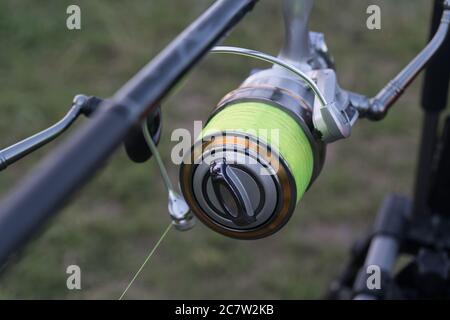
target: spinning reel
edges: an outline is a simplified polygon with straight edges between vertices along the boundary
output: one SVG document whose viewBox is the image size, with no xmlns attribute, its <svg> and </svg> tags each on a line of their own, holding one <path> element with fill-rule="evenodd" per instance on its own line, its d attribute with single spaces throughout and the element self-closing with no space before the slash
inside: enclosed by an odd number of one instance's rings
<svg viewBox="0 0 450 320">
<path fill-rule="evenodd" d="M 245 49 L 228 47 L 216 47 L 211 52 L 243 55 L 274 63 L 273 67 L 255 73 L 245 80 L 239 88 L 226 95 L 220 102 L 208 120 L 205 128 L 181 167 L 180 174 L 180 184 L 187 202 L 199 219 L 214 230 L 231 237 L 250 239 L 265 237 L 277 231 L 289 220 L 298 202 L 320 172 L 325 159 L 326 143 L 349 136 L 351 128 L 357 117 L 358 112 L 348 104 L 348 97 L 337 85 L 334 71 L 324 58 L 318 55 L 315 46 L 307 64 L 298 59 L 298 66 L 288 62 L 286 51 L 277 58 L 258 52 Z M 322 35 L 312 34 L 318 39 Z"/>
<path fill-rule="evenodd" d="M 285 44 L 278 57 L 247 49 L 231 47 L 216 47 L 210 52 L 240 55 L 272 63 L 273 67 L 253 73 L 235 90 L 227 94 L 220 102 L 209 118 L 200 136 L 185 159 L 180 170 L 180 184 L 184 197 L 196 216 L 204 223 L 215 231 L 234 238 L 253 239 L 265 237 L 279 230 L 288 221 L 300 199 L 321 171 L 325 159 L 326 144 L 349 136 L 353 125 L 358 117 L 358 112 L 349 102 L 348 94 L 338 86 L 331 56 L 329 55 L 323 34 L 307 31 L 308 19 L 312 6 L 312 1 L 284 1 L 284 16 L 286 31 Z"/>
</svg>

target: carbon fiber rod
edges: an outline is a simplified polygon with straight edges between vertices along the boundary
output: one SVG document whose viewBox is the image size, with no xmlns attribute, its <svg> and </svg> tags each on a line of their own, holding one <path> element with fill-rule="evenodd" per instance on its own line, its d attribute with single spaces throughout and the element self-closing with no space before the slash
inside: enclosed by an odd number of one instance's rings
<svg viewBox="0 0 450 320">
<path fill-rule="evenodd" d="M 91 177 L 123 141 L 130 128 L 144 119 L 146 115 L 152 112 L 170 90 L 209 50 L 215 44 L 253 7 L 257 0 L 218 0 L 174 40 L 156 57 L 140 71 L 111 98 L 103 102 L 93 119 L 68 138 L 65 143 L 52 152 L 10 193 L 0 202 L 0 266 L 47 220 L 60 208 L 67 199 Z"/>
</svg>

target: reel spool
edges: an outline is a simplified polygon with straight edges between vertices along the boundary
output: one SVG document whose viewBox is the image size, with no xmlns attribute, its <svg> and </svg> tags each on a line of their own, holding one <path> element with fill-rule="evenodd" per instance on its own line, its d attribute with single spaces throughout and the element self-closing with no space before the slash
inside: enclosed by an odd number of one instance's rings
<svg viewBox="0 0 450 320">
<path fill-rule="evenodd" d="M 315 130 L 312 120 L 313 107 L 316 95 L 304 81 L 283 68 L 274 67 L 253 74 L 237 89 L 226 95 L 212 114 L 190 152 L 185 158 L 180 170 L 180 185 L 185 199 L 197 218 L 213 230 L 230 237 L 242 239 L 257 239 L 273 234 L 286 224 L 304 193 L 318 175 L 323 165 L 325 154 L 325 145 Z"/>
</svg>

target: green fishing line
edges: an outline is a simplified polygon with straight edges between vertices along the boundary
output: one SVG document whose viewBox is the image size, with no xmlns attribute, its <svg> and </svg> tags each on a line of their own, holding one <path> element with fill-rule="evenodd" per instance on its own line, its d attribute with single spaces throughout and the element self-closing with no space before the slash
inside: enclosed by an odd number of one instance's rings
<svg viewBox="0 0 450 320">
<path fill-rule="evenodd" d="M 310 143 L 303 130 L 295 120 L 287 113 L 273 106 L 264 103 L 256 102 L 244 102 L 226 107 L 214 116 L 202 131 L 202 137 L 208 135 L 226 131 L 242 132 L 244 134 L 249 134 L 248 130 L 252 130 L 260 140 L 271 146 L 286 162 L 295 180 L 297 195 L 297 201 L 300 200 L 309 185 L 313 169 L 313 155 Z M 271 132 L 274 129 L 279 130 L 278 139 L 273 139 Z"/>
</svg>

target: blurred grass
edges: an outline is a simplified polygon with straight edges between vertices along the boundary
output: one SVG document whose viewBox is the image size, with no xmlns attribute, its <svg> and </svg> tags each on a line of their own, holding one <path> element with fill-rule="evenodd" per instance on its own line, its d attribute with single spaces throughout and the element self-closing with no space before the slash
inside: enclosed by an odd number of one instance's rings
<svg viewBox="0 0 450 320">
<path fill-rule="evenodd" d="M 187 234 L 171 231 L 150 263 L 127 294 L 127 298 L 319 298 L 345 261 L 350 244 L 369 225 L 385 194 L 395 191 L 409 194 L 412 184 L 421 116 L 418 106 L 420 83 L 416 82 L 382 123 L 359 122 L 350 139 L 330 145 L 326 165 L 320 177 L 306 195 L 289 224 L 280 232 L 269 238 L 256 241 L 238 241 L 222 237 L 199 224 Z M 204 0 L 165 1 L 161 0 L 105 1 L 75 1 L 82 8 L 82 31 L 68 31 L 65 26 L 66 7 L 74 1 L 3 0 L 0 4 L 0 146 L 7 146 L 53 123 L 65 113 L 76 92 L 108 97 L 212 2 Z M 121 149 L 96 176 L 24 251 L 18 260 L 5 271 L 0 279 L 0 298 L 72 298 L 113 299 L 118 297 L 168 223 L 164 189 L 154 163 L 132 164 Z M 341 87 L 372 95 L 418 52 L 427 39 L 430 2 L 425 0 L 341 0 L 335 1 L 317 0 L 311 24 L 313 30 L 324 32 L 330 49 L 336 59 Z M 209 58 L 186 79 L 184 87 L 164 105 L 164 133 L 160 147 L 163 157 L 168 163 L 171 146 L 170 133 L 178 126 L 193 130 L 193 121 L 205 119 L 217 101 L 228 91 L 236 87 L 254 65 L 242 58 L 213 56 Z M 276 54 L 282 42 L 282 25 L 278 0 L 264 1 L 235 29 L 225 43 L 252 48 Z M 62 138 L 9 168 L 0 174 L 0 192 L 4 195 L 52 146 L 65 142 Z M 365 28 L 366 9 L 369 4 L 379 4 L 382 10 L 382 31 L 370 31 Z M 82 291 L 67 291 L 65 268 L 71 264 L 78 264 L 82 270 Z M 171 166 L 171 176 L 176 179 L 178 168 Z"/>
</svg>

